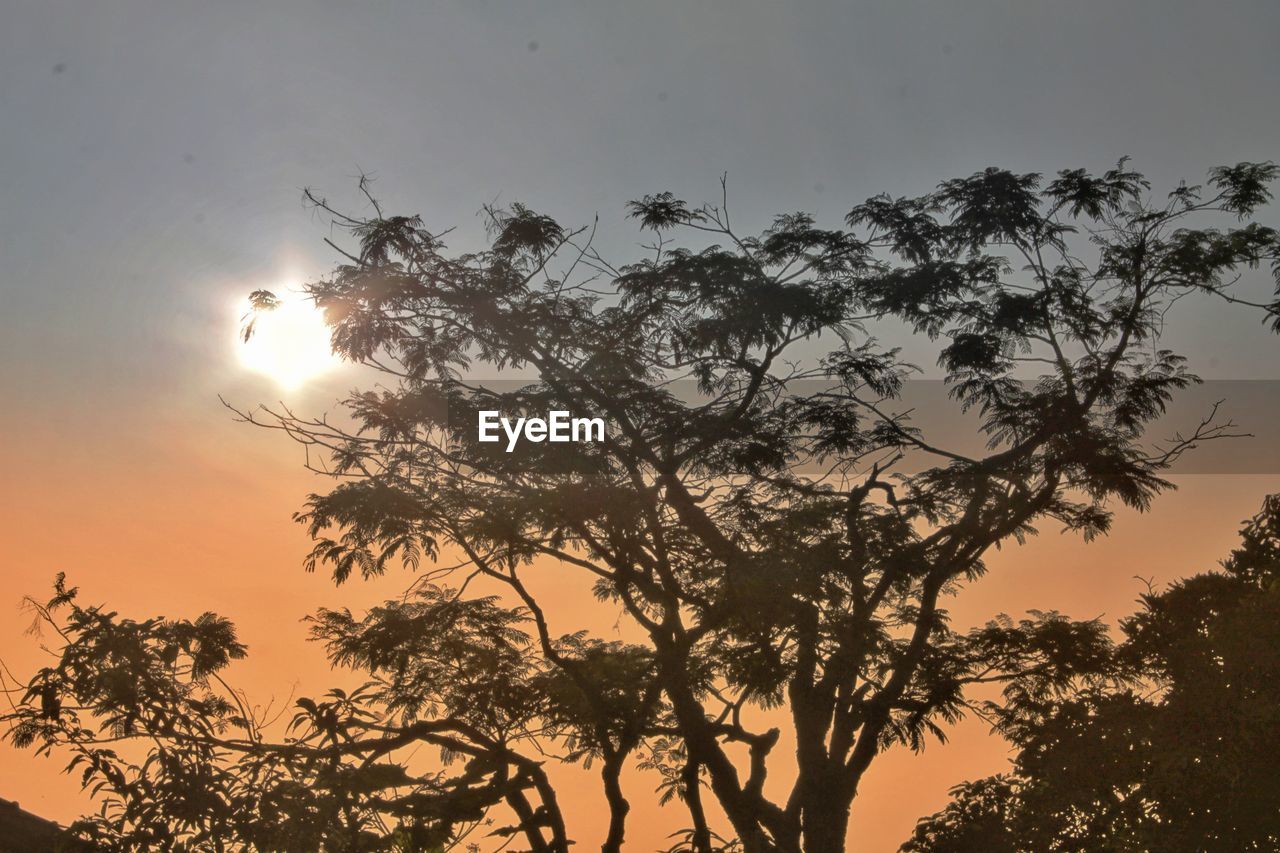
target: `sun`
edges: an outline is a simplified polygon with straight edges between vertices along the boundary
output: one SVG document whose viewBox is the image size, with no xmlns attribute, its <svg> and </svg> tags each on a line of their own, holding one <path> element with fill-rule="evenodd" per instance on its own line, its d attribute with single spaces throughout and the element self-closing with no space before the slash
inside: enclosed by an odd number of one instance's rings
<svg viewBox="0 0 1280 853">
<path fill-rule="evenodd" d="M 332 351 L 330 339 L 331 330 L 326 324 L 321 310 L 302 294 L 281 289 L 276 291 L 281 301 L 274 309 L 255 312 L 253 333 L 248 339 L 238 338 L 238 355 L 243 366 L 255 372 L 268 376 L 284 389 L 294 389 L 335 367 L 340 360 Z M 245 315 L 248 306 L 241 304 L 239 318 Z"/>
</svg>

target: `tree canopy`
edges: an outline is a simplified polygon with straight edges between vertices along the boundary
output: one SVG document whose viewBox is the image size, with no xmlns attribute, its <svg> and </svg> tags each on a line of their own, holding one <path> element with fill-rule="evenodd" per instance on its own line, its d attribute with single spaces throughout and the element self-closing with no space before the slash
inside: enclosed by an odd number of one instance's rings
<svg viewBox="0 0 1280 853">
<path fill-rule="evenodd" d="M 1273 850 L 1280 846 L 1280 778 L 1274 761 L 1280 750 L 1280 496 L 1272 495 L 1242 532 L 1242 542 L 1217 571 L 1195 576 L 1141 596 L 1141 610 L 1121 623 L 1123 638 L 1076 689 L 1048 699 L 1012 689 L 989 707 L 998 730 L 1018 747 L 1013 772 L 960 785 L 946 809 L 921 821 L 903 853 L 985 851 L 1088 851 Z"/>
<path fill-rule="evenodd" d="M 1161 346 L 1163 324 L 1204 293 L 1251 309 L 1280 331 L 1280 299 L 1251 297 L 1236 285 L 1241 269 L 1262 265 L 1280 273 L 1280 238 L 1253 218 L 1279 171 L 1271 163 L 1231 165 L 1160 197 L 1125 161 L 1101 174 L 1069 169 L 1051 178 L 990 168 L 914 199 L 880 195 L 852 208 L 843 227 L 825 228 L 804 212 L 782 215 L 757 234 L 739 232 L 726 200 L 695 207 L 667 192 L 629 203 L 628 212 L 652 238 L 639 260 L 613 263 L 594 247 L 594 227 L 571 229 L 523 205 L 487 210 L 487 248 L 459 255 L 419 217 L 390 215 L 350 216 L 314 193 L 308 197 L 352 238 L 333 274 L 306 286 L 332 326 L 335 351 L 377 373 L 377 389 L 353 393 L 334 417 L 259 407 L 240 414 L 306 445 L 308 464 L 335 481 L 298 513 L 316 541 L 306 565 L 341 582 L 403 564 L 421 572 L 411 595 L 360 615 L 326 609 L 311 624 L 333 661 L 368 676 L 365 688 L 300 701 L 289 736 L 272 739 L 222 678 L 244 650 L 223 618 L 129 621 L 103 607 L 83 607 L 63 584 L 43 614 L 63 632 L 58 661 L 33 676 L 25 703 L 8 717 L 15 742 L 73 751 L 72 763 L 109 804 L 90 828 L 126 848 L 433 849 L 492 832 L 538 851 L 565 851 L 572 841 L 547 763 L 592 762 L 610 818 L 605 851 L 622 847 L 633 792 L 623 790 L 623 768 L 645 766 L 689 815 L 679 850 L 843 851 L 851 804 L 874 757 L 898 745 L 917 750 L 973 705 L 969 687 L 1003 681 L 1044 702 L 1064 694 L 1114 653 L 1104 627 L 1047 613 L 966 632 L 952 629 L 943 604 L 984 572 L 984 555 L 1047 524 L 1091 537 L 1107 531 L 1117 502 L 1144 510 L 1164 487 L 1167 468 L 1195 444 L 1231 433 L 1212 417 L 1164 444 L 1145 434 L 1175 393 L 1197 380 L 1181 356 Z M 915 369 L 875 334 L 904 326 L 933 343 L 955 407 L 976 416 L 988 448 L 975 456 L 921 430 L 894 402 Z M 477 443 L 477 411 L 538 414 L 558 409 L 607 419 L 602 443 Z M 607 640 L 554 621 L 531 579 L 549 571 L 587 584 L 636 639 Z M 765 794 L 783 730 L 795 753 L 780 799 Z M 144 761 L 113 752 L 118 739 L 140 741 Z M 484 380 L 485 371 L 531 376 L 515 385 Z M 440 761 L 424 766 L 407 757 L 425 745 Z M 260 290 L 254 305 L 270 311 L 277 296 Z"/>
</svg>

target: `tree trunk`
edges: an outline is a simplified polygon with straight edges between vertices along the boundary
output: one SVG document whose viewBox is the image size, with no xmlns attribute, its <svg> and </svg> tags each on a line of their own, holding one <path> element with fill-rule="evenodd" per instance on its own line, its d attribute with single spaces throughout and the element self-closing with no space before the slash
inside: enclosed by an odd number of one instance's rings
<svg viewBox="0 0 1280 853">
<path fill-rule="evenodd" d="M 803 821 L 803 849 L 805 853 L 844 853 L 851 804 L 839 789 L 841 786 L 833 785 L 831 790 L 813 792 L 805 805 Z"/>
<path fill-rule="evenodd" d="M 620 782 L 623 755 L 611 754 L 605 757 L 602 776 L 606 797 L 610 811 L 610 822 L 608 834 L 602 846 L 602 853 L 619 853 L 622 849 L 625 831 L 625 821 L 631 807 L 623 794 Z"/>
</svg>

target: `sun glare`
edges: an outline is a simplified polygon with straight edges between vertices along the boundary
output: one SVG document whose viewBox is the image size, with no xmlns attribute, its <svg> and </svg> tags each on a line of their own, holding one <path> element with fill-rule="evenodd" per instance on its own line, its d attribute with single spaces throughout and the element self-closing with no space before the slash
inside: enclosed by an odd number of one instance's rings
<svg viewBox="0 0 1280 853">
<path fill-rule="evenodd" d="M 239 339 L 238 349 L 241 362 L 246 368 L 268 376 L 284 389 L 293 389 L 334 367 L 339 359 L 331 351 L 329 327 L 325 324 L 321 310 L 300 294 L 276 291 L 282 302 L 273 310 L 257 312 L 253 333 L 247 341 Z"/>
</svg>

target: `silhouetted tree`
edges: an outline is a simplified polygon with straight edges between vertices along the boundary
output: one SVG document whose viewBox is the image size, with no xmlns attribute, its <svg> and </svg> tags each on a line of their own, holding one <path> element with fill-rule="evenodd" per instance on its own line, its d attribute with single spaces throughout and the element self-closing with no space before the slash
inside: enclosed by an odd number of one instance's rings
<svg viewBox="0 0 1280 853">
<path fill-rule="evenodd" d="M 1243 542 L 1218 571 L 1199 575 L 1141 597 L 1142 609 L 1122 623 L 1123 640 L 1076 691 L 1050 698 L 1010 687 L 1003 702 L 990 706 L 998 729 L 1019 748 L 1013 772 L 958 786 L 945 810 L 921 821 L 903 853 L 962 853 L 966 851 L 1270 851 L 1280 848 L 1280 689 L 1280 496 L 1272 496 L 1242 531 Z"/>
<path fill-rule="evenodd" d="M 416 216 L 356 216 L 308 196 L 357 240 L 332 275 L 307 287 L 332 324 L 335 350 L 380 374 L 380 389 L 352 394 L 340 419 L 262 408 L 242 415 L 306 444 L 309 463 L 339 481 L 299 513 L 317 542 L 307 567 L 332 569 L 335 581 L 438 560 L 412 597 L 357 615 L 323 611 L 313 625 L 334 661 L 369 674 L 370 687 L 301 703 L 293 739 L 271 743 L 218 679 L 241 649 L 222 620 L 130 622 L 58 595 L 70 609 L 60 661 L 37 675 L 15 720 L 17 741 L 74 749 L 86 780 L 114 798 L 96 827 L 126 844 L 419 849 L 451 842 L 498 804 L 505 829 L 536 851 L 565 851 L 571 839 L 545 766 L 551 754 L 598 767 L 610 822 L 605 851 L 620 849 L 630 806 L 620 774 L 630 763 L 650 768 L 690 813 L 682 849 L 714 849 L 712 800 L 744 851 L 843 851 L 851 803 L 873 758 L 899 743 L 916 750 L 966 709 L 968 685 L 1014 679 L 1021 689 L 1051 698 L 1111 651 L 1102 625 L 1046 615 L 963 634 L 951 630 L 942 603 L 982 573 L 985 552 L 1049 522 L 1090 537 L 1108 530 L 1114 501 L 1143 509 L 1166 484 L 1160 474 L 1186 449 L 1230 429 L 1211 420 L 1164 446 L 1143 444 L 1144 429 L 1194 377 L 1157 341 L 1167 314 L 1188 293 L 1248 302 L 1232 288 L 1238 269 L 1280 259 L 1277 232 L 1250 221 L 1278 170 L 1269 163 L 1213 169 L 1204 188 L 1183 185 L 1159 200 L 1125 162 L 1101 175 L 1066 170 L 1050 180 L 991 168 L 919 198 L 876 197 L 852 209 L 845 229 L 823 229 L 806 213 L 783 215 L 757 236 L 737 232 L 725 201 L 694 208 L 667 192 L 630 203 L 629 212 L 655 237 L 641 261 L 615 267 L 592 246 L 593 229 L 570 230 L 525 206 L 488 210 L 489 247 L 457 256 Z M 989 443 L 985 454 L 965 454 L 893 410 L 910 365 L 870 334 L 883 324 L 933 339 L 956 406 L 974 412 Z M 607 642 L 553 623 L 532 575 L 555 571 L 560 584 L 579 576 L 643 642 Z M 558 409 L 608 419 L 603 442 L 476 442 L 479 410 L 535 415 Z M 798 767 L 780 800 L 767 796 L 764 783 L 784 727 Z M 102 739 L 148 737 L 147 761 L 135 765 L 112 753 Z M 455 764 L 421 772 L 404 756 L 425 745 Z M 531 376 L 514 387 L 472 378 L 487 369 Z M 506 590 L 500 599 L 481 597 L 475 577 Z M 1280 303 L 1251 303 L 1280 327 Z M 50 713 L 31 703 L 46 693 L 63 704 Z M 675 379 L 695 381 L 698 394 L 677 394 Z M 269 311 L 276 296 L 258 291 L 255 305 Z"/>
</svg>

